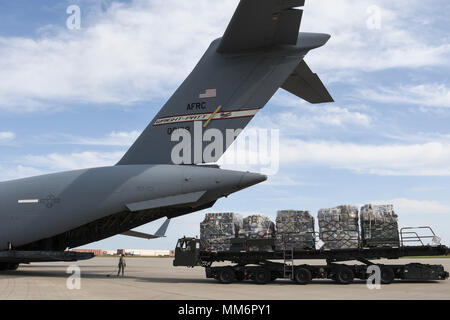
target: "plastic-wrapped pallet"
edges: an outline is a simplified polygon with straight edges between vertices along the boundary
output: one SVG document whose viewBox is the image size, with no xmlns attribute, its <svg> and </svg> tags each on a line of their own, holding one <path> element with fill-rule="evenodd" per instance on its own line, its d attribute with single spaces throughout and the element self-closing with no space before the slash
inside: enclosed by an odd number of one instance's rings
<svg viewBox="0 0 450 320">
<path fill-rule="evenodd" d="M 369 247 L 398 247 L 400 244 L 398 228 L 398 218 L 393 209 L 393 205 L 373 205 L 369 204 L 362 207 L 360 212 L 361 226 L 361 233 L 363 245 Z"/>
<path fill-rule="evenodd" d="M 242 216 L 232 213 L 207 213 L 204 220 L 200 225 L 200 238 L 205 241 L 207 245 L 206 250 L 211 251 L 229 251 L 231 246 L 231 239 L 237 236 L 242 225 Z"/>
<path fill-rule="evenodd" d="M 276 225 L 276 235 L 275 246 L 277 250 L 292 249 L 296 250 L 311 249 L 315 248 L 314 221 L 314 217 L 307 211 L 285 210 L 281 210 L 277 212 Z"/>
<path fill-rule="evenodd" d="M 273 222 L 267 217 L 260 215 L 253 215 L 247 217 L 243 219 L 243 226 L 239 233 L 239 238 L 254 239 L 273 239 L 275 236 L 275 226 Z M 251 246 L 247 249 L 250 251 L 270 251 L 274 249 L 271 246 L 267 245 L 265 246 Z"/>
<path fill-rule="evenodd" d="M 324 249 L 350 249 L 359 247 L 359 237 L 358 214 L 358 209 L 353 206 L 338 206 L 340 207 L 319 210 L 318 216 L 320 232 L 319 233 L 320 238 L 324 243 Z"/>
</svg>

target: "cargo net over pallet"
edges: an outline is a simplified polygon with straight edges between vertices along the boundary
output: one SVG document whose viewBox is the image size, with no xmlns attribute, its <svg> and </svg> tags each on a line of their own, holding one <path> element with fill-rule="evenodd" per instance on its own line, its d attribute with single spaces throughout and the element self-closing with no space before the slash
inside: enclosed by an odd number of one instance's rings
<svg viewBox="0 0 450 320">
<path fill-rule="evenodd" d="M 275 226 L 273 222 L 267 217 L 260 215 L 253 215 L 243 219 L 243 226 L 241 230 L 239 230 L 239 238 L 252 239 L 250 240 L 269 239 L 275 239 Z M 271 245 L 267 245 L 263 246 L 259 245 L 260 246 L 249 246 L 247 251 L 273 251 L 273 247 Z"/>
<path fill-rule="evenodd" d="M 319 237 L 324 243 L 323 249 L 351 249 L 359 247 L 359 236 L 358 213 L 357 207 L 351 206 L 338 206 L 340 207 L 319 210 L 318 216 L 319 228 Z"/>
<path fill-rule="evenodd" d="M 276 250 L 295 250 L 314 249 L 315 247 L 314 217 L 307 211 L 285 210 L 281 210 L 277 212 L 276 225 L 276 231 L 277 229 L 275 245 Z"/>
<path fill-rule="evenodd" d="M 200 225 L 200 238 L 205 241 L 207 251 L 229 251 L 231 248 L 231 239 L 236 238 L 242 226 L 243 222 L 242 216 L 234 213 L 207 213 L 204 220 Z"/>
<path fill-rule="evenodd" d="M 254 215 L 244 218 L 240 215 L 233 213 L 207 213 L 204 220 L 200 225 L 200 236 L 205 244 L 205 251 L 228 251 L 232 250 L 233 243 L 242 243 L 240 239 L 250 240 L 244 241 L 247 251 L 314 250 L 318 245 L 322 249 L 330 250 L 337 249 L 353 249 L 363 247 L 399 247 L 400 245 L 397 216 L 394 212 L 392 205 L 368 205 L 362 206 L 360 214 L 361 232 L 360 237 L 359 215 L 358 208 L 353 206 L 345 205 L 334 208 L 319 210 L 318 216 L 319 232 L 319 237 L 323 244 L 316 243 L 315 223 L 314 219 L 308 211 L 289 210 L 281 210 L 277 212 L 276 225 L 267 217 L 260 215 Z M 251 241 L 252 240 L 271 240 L 269 241 Z M 231 241 L 235 238 L 239 241 Z"/>
<path fill-rule="evenodd" d="M 364 247 L 396 247 L 400 246 L 398 227 L 398 217 L 395 213 L 392 205 L 369 205 L 362 206 L 360 213 L 362 243 Z"/>
</svg>

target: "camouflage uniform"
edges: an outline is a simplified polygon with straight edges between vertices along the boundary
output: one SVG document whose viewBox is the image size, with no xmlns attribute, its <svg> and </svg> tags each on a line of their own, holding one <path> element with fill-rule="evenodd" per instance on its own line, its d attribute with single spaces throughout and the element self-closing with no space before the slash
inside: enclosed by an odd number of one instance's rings
<svg viewBox="0 0 450 320">
<path fill-rule="evenodd" d="M 119 276 L 121 272 L 123 277 L 124 276 L 124 272 L 126 265 L 126 263 L 124 255 L 122 254 L 119 260 L 118 269 L 119 267 L 117 276 Z"/>
</svg>

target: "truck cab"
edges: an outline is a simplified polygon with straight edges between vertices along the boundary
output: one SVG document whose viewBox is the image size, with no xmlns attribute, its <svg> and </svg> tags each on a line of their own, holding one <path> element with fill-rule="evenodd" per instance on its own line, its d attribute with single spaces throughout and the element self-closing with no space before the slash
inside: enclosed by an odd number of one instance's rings
<svg viewBox="0 0 450 320">
<path fill-rule="evenodd" d="M 202 240 L 195 238 L 183 237 L 178 240 L 175 250 L 175 258 L 173 262 L 173 266 L 184 266 L 191 267 L 200 266 L 201 264 L 200 256 L 200 252 L 202 248 Z"/>
</svg>

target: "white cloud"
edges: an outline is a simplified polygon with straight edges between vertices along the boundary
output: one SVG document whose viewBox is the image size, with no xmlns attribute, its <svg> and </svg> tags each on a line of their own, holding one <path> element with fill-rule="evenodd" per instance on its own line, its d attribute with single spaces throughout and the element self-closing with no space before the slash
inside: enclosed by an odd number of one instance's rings
<svg viewBox="0 0 450 320">
<path fill-rule="evenodd" d="M 276 94 L 270 103 L 275 106 L 280 107 L 290 107 L 290 109 L 285 109 L 269 116 L 260 116 L 252 127 L 271 128 L 278 128 L 289 133 L 311 133 L 312 130 L 328 127 L 348 128 L 349 127 L 371 127 L 372 119 L 369 114 L 358 111 L 348 107 L 343 107 L 333 104 L 311 105 L 288 93 L 281 92 Z M 280 128 L 280 124 L 284 125 Z"/>
<path fill-rule="evenodd" d="M 286 164 L 294 164 L 298 166 L 322 166 L 337 169 L 341 169 L 350 170 L 359 173 L 400 176 L 402 175 L 419 176 L 450 176 L 450 144 L 442 142 L 433 142 L 421 144 L 411 144 L 375 145 L 324 141 L 310 142 L 301 140 L 291 139 L 281 141 L 280 148 L 280 154 L 283 155 L 280 159 L 281 165 Z"/>
<path fill-rule="evenodd" d="M 10 180 L 23 178 L 35 176 L 47 173 L 46 171 L 40 170 L 32 167 L 20 165 L 18 165 L 14 167 L 4 167 L 0 166 L 0 181 L 6 181 Z"/>
<path fill-rule="evenodd" d="M 293 165 L 297 167 L 322 167 L 347 170 L 357 173 L 390 176 L 450 176 L 450 143 L 445 141 L 429 142 L 413 144 L 362 144 L 332 141 L 307 141 L 291 138 L 284 138 L 280 141 L 278 157 L 275 153 L 278 149 L 270 151 L 271 161 L 276 158 L 275 168 L 278 168 L 278 160 L 283 167 Z M 48 172 L 114 165 L 123 155 L 125 151 L 105 152 L 86 151 L 86 152 L 64 154 L 60 153 L 54 153 L 46 155 L 29 155 L 20 160 L 22 166 Z M 258 171 L 263 167 L 272 167 L 272 163 L 261 162 L 241 164 L 228 162 L 222 166 L 229 169 Z M 273 184 L 305 185 L 301 182 L 290 180 L 280 175 Z M 262 161 L 258 152 L 253 148 L 249 150 L 245 149 L 246 155 Z M 227 153 L 229 157 L 236 153 L 231 147 Z M 107 141 L 112 146 L 120 145 L 119 143 Z M 128 134 L 123 133 L 124 138 L 128 138 Z M 99 145 L 102 141 L 91 143 Z"/>
<path fill-rule="evenodd" d="M 38 135 L 33 137 L 33 142 L 39 144 L 62 145 L 60 144 L 69 145 L 93 146 L 122 147 L 130 147 L 134 143 L 141 133 L 140 131 L 134 130 L 132 131 L 113 131 L 108 134 L 101 136 L 79 136 L 70 134 L 66 134 L 62 133 L 58 134 L 55 133 Z"/>
<path fill-rule="evenodd" d="M 408 133 L 384 133 L 382 134 L 384 137 L 398 141 L 410 143 L 426 143 L 438 141 L 446 144 L 450 144 L 450 134 L 441 133 L 435 132 L 416 132 L 412 134 Z"/>
<path fill-rule="evenodd" d="M 134 143 L 141 133 L 141 132 L 135 130 L 135 131 L 126 132 L 122 131 L 115 131 L 111 132 L 108 136 L 104 137 L 97 138 L 87 137 L 82 137 L 68 136 L 62 137 L 67 139 L 64 143 L 69 143 L 81 145 L 106 146 L 118 146 L 129 147 Z"/>
<path fill-rule="evenodd" d="M 52 172 L 64 170 L 72 170 L 97 167 L 110 166 L 118 162 L 124 153 L 122 152 L 94 152 L 86 151 L 86 152 L 66 154 L 62 154 L 54 153 L 47 155 L 36 156 L 32 155 L 26 156 L 23 161 L 25 163 L 35 167 L 45 168 L 47 170 Z"/>
<path fill-rule="evenodd" d="M 308 111 L 300 115 L 293 112 L 286 112 L 278 113 L 265 120 L 272 123 L 273 127 L 280 127 L 280 124 L 283 124 L 283 129 L 296 130 L 290 133 L 298 133 L 308 131 L 319 128 L 328 127 L 340 127 L 342 128 L 350 126 L 369 127 L 371 123 L 371 117 L 365 114 L 358 112 L 353 112 L 346 108 L 341 108 L 336 106 L 314 107 L 306 106 L 301 110 Z"/>
<path fill-rule="evenodd" d="M 399 214 L 400 218 L 404 215 L 423 215 L 425 220 L 427 215 L 442 214 L 450 214 L 450 205 L 436 201 L 425 200 L 421 200 L 402 198 L 396 198 L 391 200 L 371 201 L 371 203 L 376 204 L 384 204 L 388 203 L 394 205 L 394 210 Z"/>
<path fill-rule="evenodd" d="M 62 26 L 58 29 L 52 29 L 36 39 L 0 36 L 0 108 L 22 112 L 63 107 L 62 103 L 106 103 L 129 105 L 138 102 L 167 97 L 189 72 L 212 40 L 222 35 L 239 0 L 229 0 L 214 2 L 207 0 L 199 0 L 194 4 L 176 0 L 135 0 L 128 4 L 113 3 L 106 11 L 92 14 L 90 25 L 83 23 L 84 29 L 70 32 Z M 449 43 L 432 46 L 424 42 L 427 37 L 418 38 L 417 33 L 407 31 L 410 24 L 410 17 L 425 4 L 420 1 L 396 2 L 380 0 L 379 5 L 382 9 L 382 28 L 377 31 L 368 30 L 366 26 L 367 15 L 366 11 L 373 1 L 361 1 L 343 0 L 336 5 L 324 0 L 317 0 L 306 4 L 302 30 L 332 33 L 333 37 L 327 47 L 312 54 L 312 66 L 327 69 L 376 70 L 397 67 L 417 68 L 422 66 L 448 64 Z"/>
<path fill-rule="evenodd" d="M 450 142 L 444 140 L 420 143 L 388 144 L 366 144 L 349 142 L 329 141 L 309 141 L 284 136 L 275 146 L 271 146 L 267 151 L 259 152 L 255 143 L 245 147 L 238 141 L 237 148 L 230 148 L 220 162 L 223 168 L 239 170 L 245 170 L 264 173 L 272 176 L 278 173 L 279 168 L 290 168 L 295 165 L 296 170 L 303 170 L 308 167 L 312 167 L 347 170 L 359 174 L 365 174 L 385 176 L 450 176 Z M 294 182 L 281 177 L 275 183 L 292 185 Z M 240 159 L 244 154 L 246 162 L 226 161 L 225 160 Z M 269 158 L 269 162 L 264 161 Z"/>
<path fill-rule="evenodd" d="M 13 140 L 15 137 L 15 133 L 7 131 L 5 132 L 0 132 L 0 141 L 3 140 Z"/>
<path fill-rule="evenodd" d="M 400 229 L 404 227 L 411 227 L 415 228 L 425 226 L 431 227 L 438 237 L 442 237 L 441 243 L 448 244 L 449 238 L 447 227 L 449 222 L 450 214 L 450 203 L 432 200 L 403 198 L 393 198 L 395 199 L 370 201 L 369 203 L 378 204 L 393 204 L 395 212 L 398 214 L 399 218 L 398 220 Z M 420 236 L 432 236 L 432 233 L 427 229 L 417 229 L 408 231 L 415 231 Z M 414 237 L 405 242 L 406 245 L 420 245 L 420 242 L 411 241 L 418 239 Z M 431 243 L 432 239 L 430 238 L 422 238 L 423 244 Z M 404 233 L 404 237 L 413 237 L 413 235 Z"/>
<path fill-rule="evenodd" d="M 306 6 L 306 13 L 302 24 L 304 30 L 329 33 L 332 37 L 325 48 L 317 51 L 307 59 L 311 61 L 311 66 L 326 70 L 334 70 L 339 69 L 365 71 L 370 71 L 402 67 L 415 69 L 426 66 L 449 65 L 448 56 L 450 52 L 450 44 L 447 38 L 443 38 L 440 44 L 429 43 L 430 39 L 437 40 L 437 35 L 431 27 L 422 25 L 420 34 L 416 32 L 412 21 L 423 8 L 430 4 L 419 1 L 396 1 L 380 0 L 375 3 L 371 0 L 350 1 L 339 1 L 339 3 L 333 4 L 326 0 L 316 0 Z M 374 15 L 366 10 L 375 4 L 379 8 L 381 21 L 380 29 L 368 29 L 367 24 L 368 19 Z"/>
<path fill-rule="evenodd" d="M 404 86 L 391 88 L 381 87 L 375 90 L 373 89 L 364 89 L 359 91 L 358 94 L 363 96 L 367 99 L 384 103 L 394 103 L 416 105 L 427 107 L 439 107 L 450 108 L 450 89 L 444 84 L 421 84 L 423 85 L 411 86 Z"/>
<path fill-rule="evenodd" d="M 302 180 L 303 179 L 297 177 L 293 177 L 292 175 L 281 173 L 280 172 L 275 175 L 270 176 L 270 178 L 263 184 L 266 186 L 280 186 L 301 187 L 319 187 L 320 185 L 319 183 L 315 183 L 307 181 L 306 182 Z"/>
<path fill-rule="evenodd" d="M 237 2 L 236 0 L 229 0 L 213 3 L 207 0 L 197 1 L 195 6 L 188 2 L 153 0 L 134 0 L 131 5 L 113 3 L 106 12 L 97 14 L 92 20 L 94 24 L 81 30 L 73 31 L 66 30 L 62 26 L 50 36 L 48 32 L 37 39 L 23 38 L 0 37 L 0 107 L 21 112 L 55 107 L 55 101 L 90 103 L 112 103 L 126 105 L 136 102 L 156 98 L 167 97 L 174 86 L 178 85 L 193 67 L 211 41 L 222 34 Z"/>
<path fill-rule="evenodd" d="M 29 177 L 45 174 L 73 170 L 91 168 L 109 166 L 115 165 L 125 153 L 123 151 L 109 152 L 103 152 L 85 151 L 87 152 L 69 153 L 53 153 L 45 155 L 31 155 L 25 156 L 17 160 L 20 164 L 14 166 L 0 167 L 0 181 L 4 181 Z"/>
<path fill-rule="evenodd" d="M 417 193 L 421 193 L 421 194 L 434 192 L 444 190 L 444 188 L 439 186 L 421 185 L 423 186 L 414 186 L 409 188 L 408 191 Z"/>
</svg>

